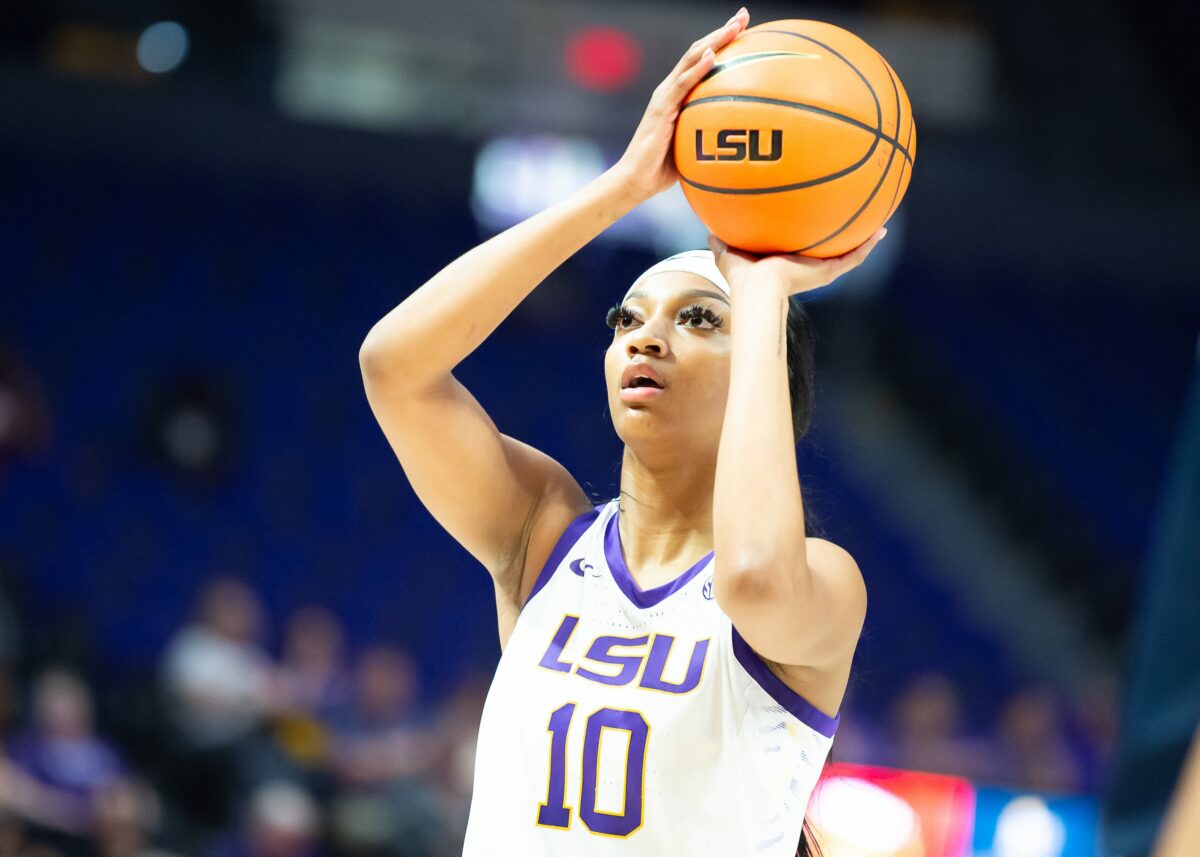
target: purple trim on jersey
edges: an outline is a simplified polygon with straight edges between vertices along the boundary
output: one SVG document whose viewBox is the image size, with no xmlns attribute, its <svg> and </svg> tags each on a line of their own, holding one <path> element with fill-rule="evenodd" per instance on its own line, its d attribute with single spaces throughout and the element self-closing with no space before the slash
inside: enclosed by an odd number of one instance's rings
<svg viewBox="0 0 1200 857">
<path fill-rule="evenodd" d="M 645 591 L 641 590 L 633 579 L 624 561 L 617 520 L 619 515 L 614 512 L 607 522 L 604 537 L 604 550 L 607 563 L 618 586 L 631 602 L 640 608 L 653 607 L 670 595 L 684 586 L 699 573 L 712 557 L 714 552 L 709 552 L 696 563 L 672 581 Z"/>
<path fill-rule="evenodd" d="M 597 506 L 592 510 L 579 516 L 570 523 L 556 543 L 549 557 L 540 572 L 524 604 L 527 605 L 533 598 L 549 581 L 553 574 L 572 547 L 576 544 L 586 530 L 596 519 L 603 506 Z"/>
<path fill-rule="evenodd" d="M 840 720 L 840 714 L 832 718 L 820 711 L 789 687 L 768 668 L 766 664 L 737 631 L 734 627 L 732 631 L 733 650 L 738 662 L 768 695 L 806 725 L 826 738 L 833 738 Z"/>
</svg>

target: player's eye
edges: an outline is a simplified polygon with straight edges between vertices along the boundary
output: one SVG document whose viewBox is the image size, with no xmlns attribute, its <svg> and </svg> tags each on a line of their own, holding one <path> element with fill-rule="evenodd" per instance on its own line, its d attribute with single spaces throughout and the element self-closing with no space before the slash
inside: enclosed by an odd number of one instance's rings
<svg viewBox="0 0 1200 857">
<path fill-rule="evenodd" d="M 638 320 L 636 315 L 623 305 L 619 304 L 609 309 L 606 315 L 606 325 L 614 330 L 624 329 L 631 326 Z"/>
<path fill-rule="evenodd" d="M 694 329 L 720 329 L 724 323 L 724 319 L 710 308 L 700 304 L 693 304 L 681 310 L 679 314 L 679 320 L 684 326 Z"/>
</svg>

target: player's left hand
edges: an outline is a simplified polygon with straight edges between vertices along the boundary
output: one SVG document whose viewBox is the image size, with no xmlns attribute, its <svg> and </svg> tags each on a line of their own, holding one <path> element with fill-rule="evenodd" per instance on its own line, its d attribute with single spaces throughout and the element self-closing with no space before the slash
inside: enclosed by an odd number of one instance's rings
<svg viewBox="0 0 1200 857">
<path fill-rule="evenodd" d="M 749 12 L 742 6 L 722 27 L 695 41 L 670 73 L 654 91 L 643 116 L 625 152 L 612 169 L 632 192 L 637 202 L 644 201 L 674 185 L 678 178 L 673 155 L 673 145 L 676 121 L 686 96 L 714 66 L 716 53 L 739 36 L 748 26 Z"/>
<path fill-rule="evenodd" d="M 789 254 L 758 256 L 730 247 L 711 234 L 708 242 L 719 268 L 733 289 L 744 283 L 765 281 L 777 285 L 787 297 L 825 286 L 862 263 L 888 231 L 881 227 L 872 237 L 858 247 L 841 256 L 825 259 Z"/>
</svg>

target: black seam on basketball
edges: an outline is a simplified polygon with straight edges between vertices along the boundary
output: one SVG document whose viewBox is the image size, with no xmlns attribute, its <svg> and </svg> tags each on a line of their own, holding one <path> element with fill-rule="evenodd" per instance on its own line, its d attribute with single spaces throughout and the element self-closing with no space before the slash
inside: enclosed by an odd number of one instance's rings
<svg viewBox="0 0 1200 857">
<path fill-rule="evenodd" d="M 912 164 L 907 164 L 902 162 L 901 167 L 900 178 L 897 184 L 897 193 L 904 180 L 904 174 L 906 167 L 910 170 L 913 169 Z M 915 123 L 910 115 L 910 128 L 906 140 L 906 145 L 911 144 L 912 135 L 915 128 Z M 889 212 L 887 220 L 891 217 L 902 200 L 894 203 L 893 207 Z"/>
<path fill-rule="evenodd" d="M 848 65 L 866 86 L 875 104 L 877 112 L 877 120 L 875 132 L 879 134 L 883 133 L 882 113 L 879 99 L 870 82 L 855 65 L 839 52 L 816 39 L 809 36 L 791 31 L 777 30 L 763 30 L 758 32 L 789 35 L 805 40 L 822 48 Z"/>
<path fill-rule="evenodd" d="M 878 181 L 867 198 L 854 214 L 840 227 L 823 239 L 793 252 L 801 253 L 815 248 L 831 240 L 841 233 L 857 220 L 874 199 L 886 179 L 898 149 L 894 146 Z M 889 77 L 891 78 L 895 97 L 896 109 L 896 137 L 899 135 L 901 117 L 900 108 L 899 90 L 889 70 Z M 903 160 L 900 167 L 903 169 Z"/>
<path fill-rule="evenodd" d="M 693 181 L 683 174 L 679 172 L 679 179 L 687 182 L 698 191 L 707 191 L 711 193 L 724 193 L 732 197 L 749 197 L 759 193 L 781 193 L 785 191 L 802 191 L 806 187 L 823 184 L 850 174 L 870 160 L 878 144 L 876 142 L 860 161 L 829 175 L 822 175 L 820 179 L 810 179 L 806 181 L 799 181 L 792 185 L 776 185 L 772 187 L 715 187 L 711 185 L 703 185 L 697 181 Z"/>
<path fill-rule="evenodd" d="M 816 54 L 793 51 L 763 51 L 749 54 L 745 54 L 717 64 L 701 78 L 701 82 L 706 81 L 725 71 L 748 63 L 777 57 L 798 56 L 810 58 L 817 58 Z"/>
<path fill-rule="evenodd" d="M 902 112 L 900 108 L 898 85 L 895 77 L 889 64 L 880 55 L 880 59 L 884 66 L 891 80 L 897 99 L 897 116 L 896 121 L 897 129 L 896 133 L 897 139 L 902 124 L 901 117 Z M 884 219 L 884 223 L 889 219 L 894 212 L 898 202 L 897 198 L 899 194 L 899 190 L 903 179 L 905 165 L 903 161 L 900 166 L 900 174 L 893 192 L 893 196 L 889 206 L 888 212 Z M 910 126 L 910 137 L 911 135 L 911 124 Z"/>
<path fill-rule="evenodd" d="M 680 109 L 680 113 L 691 107 L 705 103 L 734 101 L 761 103 L 791 108 L 819 114 L 857 127 L 896 148 L 911 163 L 911 157 L 904 146 L 896 139 L 857 119 L 814 105 L 761 96 L 741 95 L 714 95 L 695 99 L 683 105 Z"/>
</svg>

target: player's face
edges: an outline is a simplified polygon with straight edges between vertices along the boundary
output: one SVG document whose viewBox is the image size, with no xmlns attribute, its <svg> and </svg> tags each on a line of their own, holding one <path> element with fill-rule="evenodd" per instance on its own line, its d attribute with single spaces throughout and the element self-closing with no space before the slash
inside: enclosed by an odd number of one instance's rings
<svg viewBox="0 0 1200 857">
<path fill-rule="evenodd" d="M 700 276 L 681 272 L 663 272 L 647 279 L 608 315 L 614 336 L 604 358 L 608 401 L 616 432 L 625 443 L 667 441 L 676 449 L 698 450 L 710 447 L 715 455 L 728 392 L 731 315 L 728 300 L 718 288 Z M 637 378 L 637 369 L 650 378 Z"/>
</svg>

